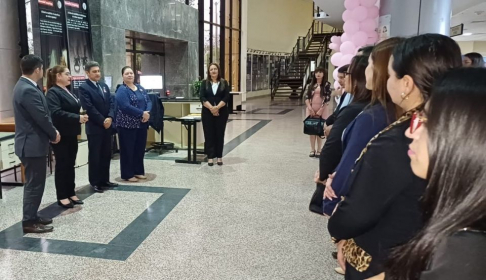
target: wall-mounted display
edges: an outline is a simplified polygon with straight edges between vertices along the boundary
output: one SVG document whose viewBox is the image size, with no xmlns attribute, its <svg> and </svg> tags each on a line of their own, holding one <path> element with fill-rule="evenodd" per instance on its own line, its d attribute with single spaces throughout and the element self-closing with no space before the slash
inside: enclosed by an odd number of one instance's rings
<svg viewBox="0 0 486 280">
<path fill-rule="evenodd" d="M 89 8 L 87 0 L 64 0 L 65 4 L 67 28 L 68 32 L 69 56 L 70 60 L 69 61 L 70 69 L 72 77 L 72 90 L 76 92 L 80 85 L 85 82 L 85 74 L 84 67 L 88 61 L 93 60 L 92 55 L 92 47 L 90 23 L 89 12 Z"/>
<path fill-rule="evenodd" d="M 21 21 L 21 46 L 28 46 L 28 53 L 37 55 L 43 59 L 44 63 L 44 78 L 43 85 L 46 86 L 46 70 L 57 65 L 62 65 L 69 68 L 73 77 L 73 81 L 71 87 L 72 91 L 77 94 L 77 89 L 85 79 L 84 66 L 89 60 L 92 60 L 92 46 L 88 4 L 87 0 L 21 0 L 19 6 L 25 3 L 25 11 L 19 10 L 19 17 Z M 23 23 L 26 23 L 26 29 L 22 30 Z M 24 31 L 28 36 L 23 36 Z"/>
</svg>

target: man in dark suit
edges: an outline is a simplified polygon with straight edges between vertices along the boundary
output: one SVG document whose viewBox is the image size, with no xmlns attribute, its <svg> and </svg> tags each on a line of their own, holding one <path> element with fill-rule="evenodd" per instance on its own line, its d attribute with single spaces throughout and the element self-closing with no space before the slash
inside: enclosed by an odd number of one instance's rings
<svg viewBox="0 0 486 280">
<path fill-rule="evenodd" d="M 36 82 L 43 78 L 43 62 L 40 57 L 33 55 L 27 55 L 21 59 L 22 76 L 17 83 L 13 91 L 13 105 L 15 120 L 15 153 L 20 159 L 25 169 L 26 182 L 24 186 L 23 211 L 23 217 L 22 224 L 24 233 L 41 233 L 53 231 L 53 227 L 47 225 L 52 223 L 52 219 L 39 217 L 37 213 L 41 202 L 45 186 L 46 174 L 46 159 L 49 149 L 49 142 L 56 143 L 60 142 L 60 134 L 53 125 L 44 94 Z"/>
<path fill-rule="evenodd" d="M 88 139 L 89 154 L 88 158 L 89 162 L 89 180 L 92 187 L 95 192 L 103 193 L 103 187 L 115 187 L 118 185 L 109 181 L 110 171 L 111 151 L 112 129 L 112 122 L 114 118 L 114 99 L 111 95 L 109 87 L 100 81 L 101 77 L 100 65 L 96 62 L 88 62 L 85 66 L 85 70 L 88 77 L 85 83 L 81 85 L 79 89 L 81 105 L 86 110 L 89 117 L 89 121 L 86 125 L 86 132 Z"/>
</svg>

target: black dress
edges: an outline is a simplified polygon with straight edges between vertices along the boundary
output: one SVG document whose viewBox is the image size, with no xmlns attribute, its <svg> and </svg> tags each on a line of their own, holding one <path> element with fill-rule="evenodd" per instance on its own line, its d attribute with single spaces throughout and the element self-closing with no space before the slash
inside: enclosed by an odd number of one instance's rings
<svg viewBox="0 0 486 280">
<path fill-rule="evenodd" d="M 344 252 L 346 259 L 346 279 L 362 280 L 384 272 L 384 265 L 391 249 L 409 241 L 423 226 L 421 209 L 419 201 L 425 190 L 426 182 L 413 174 L 407 153 L 410 140 L 404 135 L 409 126 L 410 121 L 407 117 L 401 119 L 387 128 L 371 140 L 352 172 L 348 181 L 350 191 L 329 220 L 328 229 L 332 237 L 338 240 L 348 240 Z"/>
</svg>

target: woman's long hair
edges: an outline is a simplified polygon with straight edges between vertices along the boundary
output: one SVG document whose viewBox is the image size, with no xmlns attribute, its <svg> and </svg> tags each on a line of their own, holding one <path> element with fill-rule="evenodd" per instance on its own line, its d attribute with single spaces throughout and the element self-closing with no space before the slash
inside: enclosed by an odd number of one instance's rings
<svg viewBox="0 0 486 280">
<path fill-rule="evenodd" d="M 58 65 L 55 66 L 47 70 L 47 84 L 46 86 L 47 90 L 57 85 L 57 74 L 62 74 L 67 68 L 66 66 Z"/>
<path fill-rule="evenodd" d="M 218 63 L 210 63 L 207 69 L 207 76 L 206 81 L 207 79 L 206 86 L 206 87 L 209 91 L 210 87 L 210 83 L 212 80 L 210 75 L 210 71 L 211 66 L 216 66 L 218 70 L 218 75 L 217 79 L 220 84 L 223 90 L 225 86 L 225 84 L 220 81 L 224 81 L 224 80 L 221 76 L 221 69 Z"/>
<path fill-rule="evenodd" d="M 425 103 L 428 99 L 434 82 L 436 78 L 451 68 L 462 67 L 462 61 L 460 48 L 454 40 L 446 36 L 438 34 L 424 34 L 407 39 L 398 45 L 393 52 L 394 61 L 392 66 L 396 74 L 397 78 L 401 79 L 406 75 L 410 76 L 413 80 L 415 85 L 421 93 Z"/>
<path fill-rule="evenodd" d="M 369 55 L 359 55 L 354 57 L 350 66 L 348 70 L 349 75 L 351 75 L 350 79 L 351 79 L 351 92 L 353 96 L 353 100 L 352 103 L 359 102 L 371 102 L 371 91 L 366 88 L 366 78 L 365 71 L 369 63 Z"/>
<path fill-rule="evenodd" d="M 331 94 L 330 85 L 326 80 L 327 72 L 324 67 L 317 67 L 314 71 L 311 83 L 307 91 L 307 99 L 312 99 L 313 95 L 313 93 L 319 85 L 320 89 L 320 95 L 323 100 L 323 102 L 329 102 Z M 323 77 L 320 84 L 318 84 L 316 76 L 315 73 L 323 73 Z"/>
<path fill-rule="evenodd" d="M 486 230 L 486 123 L 483 118 L 486 107 L 486 69 L 470 68 L 458 68 L 450 71 L 438 79 L 433 89 L 426 113 L 428 119 L 426 124 L 428 132 L 428 146 L 430 162 L 427 176 L 429 181 L 423 200 L 426 223 L 425 228 L 409 243 L 397 249 L 390 259 L 389 270 L 385 273 L 393 280 L 410 280 L 419 279 L 422 271 L 426 270 L 435 249 L 444 240 L 458 231 L 467 227 L 478 230 Z"/>
<path fill-rule="evenodd" d="M 404 38 L 394 37 L 381 42 L 375 46 L 371 54 L 371 59 L 372 57 L 374 67 L 373 72 L 373 80 L 372 78 L 373 87 L 371 99 L 371 104 L 373 105 L 379 103 L 384 107 L 387 108 L 392 101 L 387 89 L 387 82 L 389 77 L 388 72 L 388 66 L 390 58 L 395 47 L 399 44 L 404 41 Z"/>
<path fill-rule="evenodd" d="M 485 62 L 483 56 L 480 54 L 475 52 L 471 52 L 464 55 L 464 56 L 469 58 L 471 61 L 472 62 L 471 67 L 483 67 L 485 66 Z"/>
</svg>

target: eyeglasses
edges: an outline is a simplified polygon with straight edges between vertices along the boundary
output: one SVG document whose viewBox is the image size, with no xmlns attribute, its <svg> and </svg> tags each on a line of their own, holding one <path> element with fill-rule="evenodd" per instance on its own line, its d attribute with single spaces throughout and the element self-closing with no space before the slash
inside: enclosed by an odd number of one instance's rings
<svg viewBox="0 0 486 280">
<path fill-rule="evenodd" d="M 71 76 L 71 73 L 69 72 L 65 72 L 63 73 L 67 76 Z"/>
<path fill-rule="evenodd" d="M 427 118 L 424 116 L 423 116 L 421 112 L 415 112 L 412 116 L 410 124 L 410 132 L 411 134 L 415 132 L 422 124 L 427 122 Z"/>
</svg>

